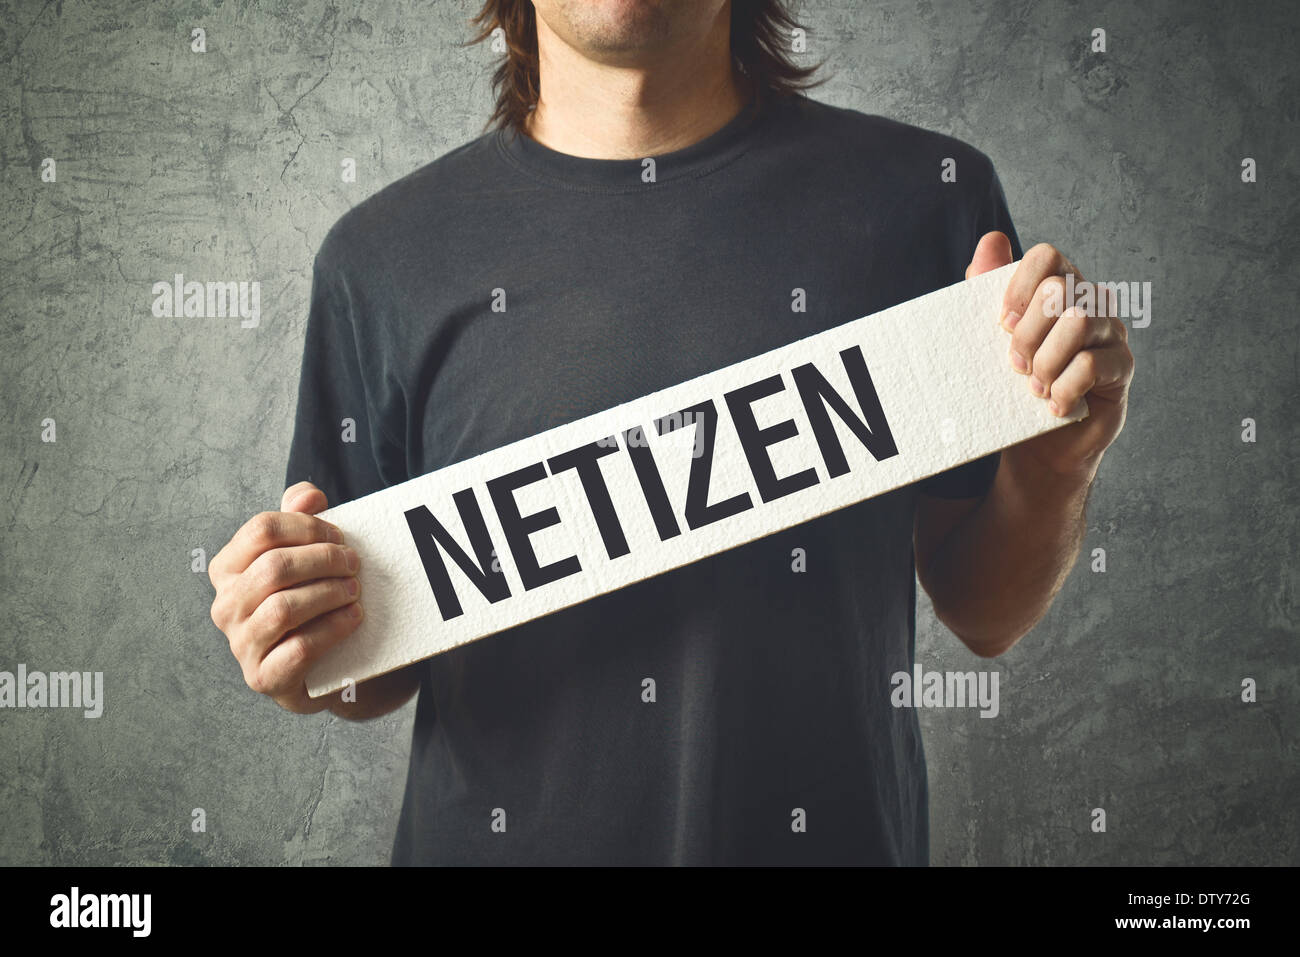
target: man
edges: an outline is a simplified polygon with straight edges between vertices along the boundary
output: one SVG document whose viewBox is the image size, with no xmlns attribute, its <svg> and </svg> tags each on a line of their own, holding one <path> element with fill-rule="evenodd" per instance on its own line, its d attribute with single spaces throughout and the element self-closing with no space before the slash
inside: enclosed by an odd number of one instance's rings
<svg viewBox="0 0 1300 957">
<path fill-rule="evenodd" d="M 916 577 L 932 597 L 937 616 L 978 656 L 1004 653 L 1042 617 L 1073 564 L 1083 536 L 1085 499 L 1103 452 L 1121 430 L 1133 364 L 1119 321 L 1051 307 L 1072 266 L 1050 245 L 1029 250 L 1004 299 L 1010 363 L 1061 414 L 1087 395 L 1088 419 L 908 487 L 361 684 L 354 702 L 306 696 L 303 677 L 310 662 L 354 631 L 361 616 L 356 557 L 316 512 L 876 311 L 1012 261 L 1021 254 L 998 179 L 985 155 L 949 137 L 816 102 L 795 91 L 807 76 L 780 52 L 791 22 L 776 1 L 492 0 L 479 18 L 486 35 L 499 26 L 511 50 L 497 77 L 499 127 L 391 185 L 343 216 L 323 242 L 316 264 L 296 426 L 281 510 L 252 518 L 212 562 L 213 618 L 227 635 L 249 685 L 291 711 L 361 719 L 389 712 L 419 692 L 409 776 L 393 854 L 394 863 L 928 863 L 925 759 L 915 711 L 891 707 L 889 676 L 913 665 Z M 343 419 L 355 421 L 356 442 L 339 440 Z M 793 549 L 803 549 L 807 571 L 792 570 Z M 790 308 L 799 289 L 807 310 Z"/>
</svg>

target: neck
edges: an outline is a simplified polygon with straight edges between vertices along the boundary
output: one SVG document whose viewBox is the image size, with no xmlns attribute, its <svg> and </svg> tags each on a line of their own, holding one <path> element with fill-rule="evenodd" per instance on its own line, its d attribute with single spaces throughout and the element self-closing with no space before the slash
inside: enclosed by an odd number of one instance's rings
<svg viewBox="0 0 1300 957">
<path fill-rule="evenodd" d="M 665 154 L 688 146 L 719 130 L 742 110 L 751 95 L 747 85 L 733 67 L 730 54 L 728 17 L 721 16 L 708 33 L 652 55 L 635 65 L 592 61 L 562 41 L 537 19 L 540 91 L 539 102 L 527 121 L 525 132 L 542 145 L 565 154 L 596 159 L 632 159 Z"/>
</svg>

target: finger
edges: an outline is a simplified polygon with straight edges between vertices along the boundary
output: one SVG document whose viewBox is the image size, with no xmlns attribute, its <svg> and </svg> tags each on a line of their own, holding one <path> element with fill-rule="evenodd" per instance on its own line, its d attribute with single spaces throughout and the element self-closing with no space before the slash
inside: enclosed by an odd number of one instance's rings
<svg viewBox="0 0 1300 957">
<path fill-rule="evenodd" d="M 275 697 L 296 692 L 303 683 L 307 668 L 324 653 L 355 632 L 364 614 L 359 601 L 353 603 L 320 616 L 287 634 L 246 676 L 247 683 L 257 692 Z"/>
<path fill-rule="evenodd" d="M 1053 325 L 1047 336 L 1034 355 L 1029 387 L 1035 395 L 1046 396 L 1055 380 L 1067 366 L 1075 354 L 1085 349 L 1101 347 L 1121 340 L 1112 323 L 1116 321 L 1103 316 L 1089 316 L 1077 307 L 1071 307 L 1063 312 Z"/>
<path fill-rule="evenodd" d="M 241 661 L 260 662 L 274 645 L 289 631 L 297 628 L 316 617 L 354 602 L 359 595 L 360 583 L 356 577 L 323 579 L 275 592 L 267 597 L 254 611 L 240 631 L 240 646 L 235 652 Z"/>
<path fill-rule="evenodd" d="M 1038 244 L 1026 252 L 1009 283 L 1003 299 L 1001 324 L 1009 331 L 1013 331 L 1020 317 L 1025 315 L 1031 301 L 1043 281 L 1051 276 L 1063 276 L 1070 272 L 1074 273 L 1077 280 L 1083 278 L 1059 250 L 1048 244 Z"/>
<path fill-rule="evenodd" d="M 343 534 L 337 527 L 314 516 L 300 513 L 267 511 L 256 515 L 242 526 L 212 561 L 220 563 L 223 574 L 241 574 L 259 556 L 270 549 L 304 545 L 320 542 L 343 543 Z"/>
<path fill-rule="evenodd" d="M 1058 320 L 1062 310 L 1057 307 L 1065 295 L 1065 282 L 1060 276 L 1045 278 L 1026 307 L 1020 319 L 1014 324 L 1009 352 L 1009 358 L 1013 368 L 1020 373 L 1028 375 L 1032 369 L 1036 353 Z"/>
<path fill-rule="evenodd" d="M 1049 411 L 1058 416 L 1069 414 L 1081 398 L 1091 392 L 1108 397 L 1107 393 L 1122 394 L 1131 377 L 1132 363 L 1125 346 L 1115 345 L 1096 349 L 1087 349 L 1076 354 L 1053 383 L 1050 392 Z"/>
<path fill-rule="evenodd" d="M 1013 255 L 1010 240 L 1005 234 L 999 231 L 992 231 L 983 235 L 978 243 L 970 264 L 964 273 L 967 279 L 974 277 L 1011 263 L 1013 259 Z"/>
<path fill-rule="evenodd" d="M 242 573 L 223 597 L 223 611 L 238 622 L 248 618 L 272 593 L 315 580 L 355 576 L 359 568 L 359 556 L 351 547 L 329 543 L 315 543 L 310 545 L 277 548 L 263 553 Z"/>
<path fill-rule="evenodd" d="M 325 493 L 311 483 L 304 481 L 291 486 L 284 492 L 281 502 L 281 511 L 314 514 L 324 510 L 329 506 Z"/>
</svg>

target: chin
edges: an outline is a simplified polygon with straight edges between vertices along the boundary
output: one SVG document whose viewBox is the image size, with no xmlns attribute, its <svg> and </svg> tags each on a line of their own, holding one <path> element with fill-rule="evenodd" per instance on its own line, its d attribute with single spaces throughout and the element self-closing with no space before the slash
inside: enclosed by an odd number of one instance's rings
<svg viewBox="0 0 1300 957">
<path fill-rule="evenodd" d="M 566 23 L 568 33 L 581 49 L 603 56 L 626 56 L 655 50 L 669 42 L 683 25 L 680 21 L 699 15 L 699 5 L 677 0 L 564 0 L 556 4 L 560 16 Z"/>
</svg>

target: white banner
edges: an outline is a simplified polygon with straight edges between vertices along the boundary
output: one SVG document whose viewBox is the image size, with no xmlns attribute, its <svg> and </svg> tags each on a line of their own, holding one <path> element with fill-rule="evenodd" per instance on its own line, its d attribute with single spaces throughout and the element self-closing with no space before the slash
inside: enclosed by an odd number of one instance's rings
<svg viewBox="0 0 1300 957">
<path fill-rule="evenodd" d="M 361 559 L 363 624 L 314 666 L 307 677 L 310 694 L 319 696 L 709 556 L 924 478 L 1087 416 L 1084 402 L 1066 418 L 1053 417 L 1008 363 L 1009 336 L 996 324 L 1003 294 L 1017 264 L 1013 264 L 328 510 L 321 517 L 339 526 Z"/>
</svg>

